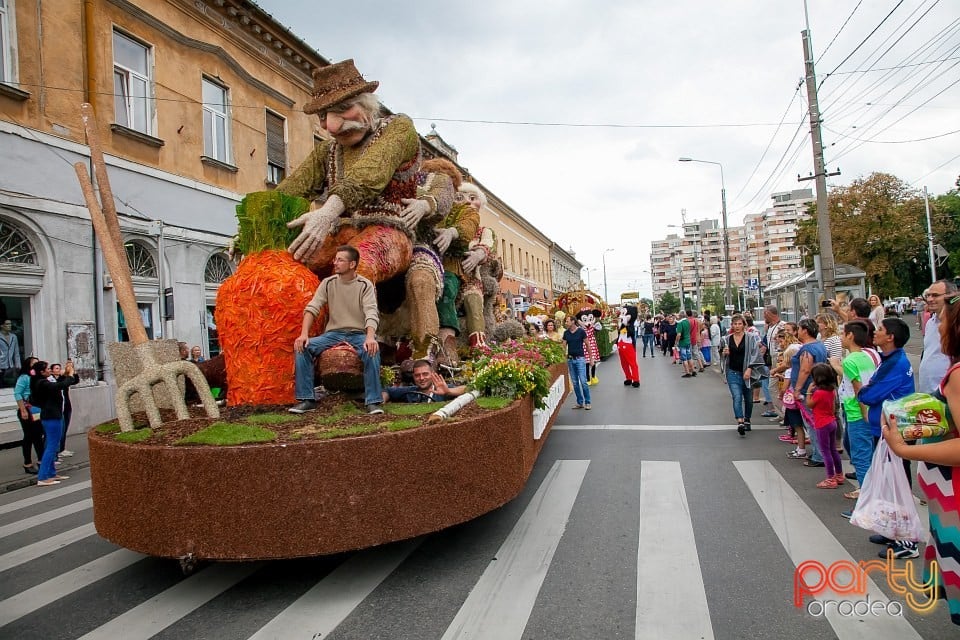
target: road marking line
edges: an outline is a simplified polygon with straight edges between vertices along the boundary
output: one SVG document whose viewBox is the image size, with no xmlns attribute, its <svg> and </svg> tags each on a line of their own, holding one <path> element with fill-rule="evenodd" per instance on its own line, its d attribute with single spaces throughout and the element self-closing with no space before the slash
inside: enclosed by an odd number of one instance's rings
<svg viewBox="0 0 960 640">
<path fill-rule="evenodd" d="M 598 430 L 641 431 L 727 431 L 736 432 L 736 424 L 708 425 L 642 425 L 620 424 L 594 425 L 563 425 L 555 424 L 552 430 Z M 775 423 L 769 424 L 752 424 L 752 431 L 779 430 L 784 429 Z"/>
<path fill-rule="evenodd" d="M 21 509 L 71 493 L 84 489 L 90 488 L 92 482 L 89 480 L 50 490 L 44 489 L 43 492 L 24 499 L 0 506 L 0 515 Z"/>
<path fill-rule="evenodd" d="M 125 640 L 146 640 L 167 628 L 246 578 L 263 566 L 261 562 L 215 564 L 205 568 L 101 626 L 82 636 L 80 640 L 113 640 L 121 638 Z"/>
<path fill-rule="evenodd" d="M 703 640 L 712 640 L 714 636 L 687 498 L 679 462 L 645 461 L 641 462 L 640 495 L 640 519 L 637 572 L 637 604 L 635 638 L 699 638 Z M 649 548 L 650 541 L 656 541 L 657 549 L 652 554 Z"/>
<path fill-rule="evenodd" d="M 818 517 L 801 499 L 768 460 L 734 461 L 734 464 L 795 566 L 807 561 L 816 560 L 828 567 L 838 561 L 856 562 Z M 852 614 L 848 616 L 839 614 L 836 607 L 826 607 L 825 616 L 839 639 L 866 638 L 873 640 L 907 640 L 921 637 L 904 617 L 888 615 L 858 617 Z M 872 578 L 866 577 L 865 582 L 871 602 L 889 602 L 887 595 L 881 591 Z M 839 596 L 826 592 L 818 601 L 848 599 L 852 601 L 862 599 L 859 595 Z"/>
<path fill-rule="evenodd" d="M 97 534 L 93 523 L 89 523 L 60 533 L 0 556 L 0 572 L 2 572 L 40 557 L 82 539 Z"/>
<path fill-rule="evenodd" d="M 339 566 L 254 634 L 248 640 L 281 640 L 325 638 L 339 626 L 345 618 L 418 547 L 423 538 L 381 547 L 358 553 Z"/>
<path fill-rule="evenodd" d="M 92 508 L 92 499 L 89 498 L 67 505 L 33 516 L 18 521 L 4 526 L 0 526 L 0 538 L 6 537 L 25 530 L 77 512 Z"/>
<path fill-rule="evenodd" d="M 0 602 L 0 628 L 51 603 L 127 567 L 144 558 L 146 556 L 125 549 L 121 549 L 62 574 Z"/>
<path fill-rule="evenodd" d="M 502 640 L 521 638 L 553 557 L 564 531 L 590 462 L 589 460 L 557 460 L 533 498 L 487 568 L 479 579 L 443 636 L 443 640 L 475 638 L 495 638 Z"/>
</svg>

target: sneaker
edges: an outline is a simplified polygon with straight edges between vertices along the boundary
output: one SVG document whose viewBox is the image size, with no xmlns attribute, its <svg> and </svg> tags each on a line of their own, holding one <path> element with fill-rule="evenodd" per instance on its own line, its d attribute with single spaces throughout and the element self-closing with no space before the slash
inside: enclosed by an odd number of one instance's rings
<svg viewBox="0 0 960 640">
<path fill-rule="evenodd" d="M 767 410 L 769 411 L 764 411 L 761 415 L 761 417 L 768 418 L 775 418 L 779 417 L 777 413 L 771 410 Z"/>
<path fill-rule="evenodd" d="M 582 409 L 585 407 L 581 404 L 576 404 L 572 409 L 576 410 L 580 409 Z"/>
<path fill-rule="evenodd" d="M 889 552 L 892 552 L 894 559 L 909 559 L 919 557 L 919 551 L 915 542 L 909 541 L 896 541 L 893 545 L 878 553 L 878 557 L 886 558 Z"/>
<path fill-rule="evenodd" d="M 855 480 L 856 478 L 856 473 L 854 472 L 848 472 L 844 474 L 845 479 Z"/>
<path fill-rule="evenodd" d="M 584 405 L 584 409 L 587 410 L 591 410 L 591 408 L 592 408 L 590 403 L 588 403 Z"/>
<path fill-rule="evenodd" d="M 599 382 L 598 378 L 594 376 L 594 377 L 591 378 L 590 383 L 590 384 L 595 385 L 599 383 Z"/>
<path fill-rule="evenodd" d="M 384 411 L 380 405 L 381 404 L 370 404 L 367 409 L 367 415 L 383 415 Z"/>
<path fill-rule="evenodd" d="M 737 424 L 737 431 L 740 436 L 744 436 L 745 434 L 745 426 L 743 422 Z"/>
<path fill-rule="evenodd" d="M 60 480 L 50 479 L 47 480 L 40 480 L 36 483 L 38 487 L 39 486 L 51 486 L 55 485 L 60 484 Z"/>
<path fill-rule="evenodd" d="M 750 432 L 752 429 L 751 423 L 749 421 L 745 421 L 744 420 L 743 425 L 745 431 Z"/>
<path fill-rule="evenodd" d="M 692 377 L 691 374 L 687 373 L 684 374 L 680 377 L 683 378 L 688 378 Z"/>
<path fill-rule="evenodd" d="M 891 545 L 895 543 L 895 541 L 880 534 L 874 534 L 869 537 L 869 541 L 872 543 L 882 545 Z"/>
<path fill-rule="evenodd" d="M 65 457 L 72 457 L 74 454 L 74 452 L 65 449 L 59 453 L 60 456 Z"/>
<path fill-rule="evenodd" d="M 852 510 L 841 511 L 840 515 L 844 518 L 849 520 L 852 516 Z"/>
<path fill-rule="evenodd" d="M 693 371 L 695 372 L 692 372 L 691 377 L 696 377 L 697 373 L 697 372 Z"/>
<path fill-rule="evenodd" d="M 799 449 L 794 449 L 786 454 L 786 457 L 792 459 L 806 459 L 806 451 L 801 452 Z"/>
<path fill-rule="evenodd" d="M 797 443 L 797 438 L 793 437 L 788 434 L 781 434 L 778 438 L 780 441 L 795 444 Z"/>
<path fill-rule="evenodd" d="M 302 414 L 311 411 L 316 410 L 318 405 L 315 401 L 311 400 L 303 400 L 299 402 L 299 403 L 288 409 L 288 412 L 296 414 Z"/>
</svg>

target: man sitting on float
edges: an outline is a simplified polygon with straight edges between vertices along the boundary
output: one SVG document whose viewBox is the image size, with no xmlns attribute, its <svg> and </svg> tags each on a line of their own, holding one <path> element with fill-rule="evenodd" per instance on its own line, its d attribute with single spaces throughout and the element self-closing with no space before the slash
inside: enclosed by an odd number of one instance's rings
<svg viewBox="0 0 960 640">
<path fill-rule="evenodd" d="M 314 393 L 314 359 L 333 346 L 345 342 L 353 346 L 363 363 L 365 402 L 369 414 L 382 414 L 379 345 L 376 339 L 379 318 L 374 285 L 371 281 L 357 273 L 359 253 L 352 245 L 338 246 L 333 263 L 334 274 L 321 281 L 314 296 L 304 310 L 301 333 L 294 342 L 296 377 L 295 397 L 299 402 L 288 411 L 299 414 L 317 409 Z M 310 338 L 309 332 L 324 305 L 328 310 L 328 320 L 323 334 Z"/>
<path fill-rule="evenodd" d="M 388 387 L 383 390 L 383 401 L 412 403 L 435 402 L 441 402 L 461 395 L 467 391 L 467 386 L 449 387 L 442 377 L 435 373 L 431 364 L 427 359 L 421 359 L 413 363 L 413 386 L 406 386 Z"/>
</svg>

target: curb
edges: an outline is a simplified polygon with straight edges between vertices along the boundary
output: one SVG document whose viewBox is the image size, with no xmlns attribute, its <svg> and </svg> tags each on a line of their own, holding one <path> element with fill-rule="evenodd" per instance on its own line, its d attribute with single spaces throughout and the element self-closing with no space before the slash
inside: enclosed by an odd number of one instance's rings
<svg viewBox="0 0 960 640">
<path fill-rule="evenodd" d="M 17 490 L 31 486 L 37 483 L 36 475 L 31 475 L 25 478 L 9 481 L 0 485 L 0 494 Z M 89 467 L 89 461 L 84 461 L 69 465 L 63 465 L 56 470 L 59 472 L 63 472 L 83 469 Z"/>
</svg>

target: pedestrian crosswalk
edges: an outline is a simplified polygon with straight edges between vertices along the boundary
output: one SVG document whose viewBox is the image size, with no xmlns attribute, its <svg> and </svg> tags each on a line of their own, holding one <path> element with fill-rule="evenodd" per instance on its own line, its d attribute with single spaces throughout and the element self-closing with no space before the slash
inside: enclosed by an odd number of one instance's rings
<svg viewBox="0 0 960 640">
<path fill-rule="evenodd" d="M 630 582 L 610 584 L 611 591 L 629 592 L 630 611 L 617 607 L 608 627 L 594 637 L 675 638 L 704 639 L 746 637 L 726 619 L 728 585 L 715 577 L 716 537 L 735 533 L 703 530 L 704 502 L 690 498 L 711 488 L 686 484 L 683 464 L 676 460 L 640 460 L 631 493 L 634 497 L 622 531 L 605 533 L 628 539 L 637 555 L 620 559 L 631 571 L 612 571 L 610 566 L 582 566 L 564 555 L 597 543 L 585 534 L 591 523 L 580 522 L 586 502 L 597 499 L 597 485 L 611 478 L 612 469 L 592 459 L 548 460 L 516 503 L 468 524 L 442 548 L 443 561 L 431 556 L 429 566 L 443 569 L 425 577 L 414 568 L 438 548 L 428 549 L 430 536 L 338 556 L 304 588 L 279 588 L 264 598 L 263 612 L 257 611 L 256 589 L 242 588 L 270 573 L 270 562 L 214 563 L 200 566 L 195 574 L 152 584 L 159 561 L 125 549 L 103 547 L 101 555 L 51 575 L 31 572 L 34 564 L 96 540 L 88 480 L 40 494 L 9 495 L 0 507 L 0 585 L 9 580 L 23 588 L 0 594 L 0 636 L 99 639 L 189 638 L 182 629 L 205 627 L 204 638 L 295 639 L 398 637 L 455 639 L 543 637 L 528 628 L 535 613 L 539 632 L 554 612 L 598 607 L 594 594 L 577 592 L 576 582 L 584 577 L 573 570 L 632 576 Z M 757 575 L 772 571 L 777 593 L 792 587 L 792 568 L 811 558 L 824 563 L 856 559 L 777 469 L 768 460 L 734 460 L 729 470 L 762 518 L 743 528 L 756 534 L 761 526 L 780 542 L 780 548 L 758 548 L 754 556 L 729 560 L 749 564 Z M 766 594 L 765 581 L 737 587 L 769 599 L 769 633 L 750 637 L 910 639 L 923 637 L 911 616 L 892 617 L 850 616 L 827 612 L 824 620 L 813 620 L 789 601 Z M 871 601 L 886 601 L 900 597 L 879 581 L 867 579 Z M 920 621 L 946 631 L 951 628 L 941 604 L 933 614 L 944 622 Z M 383 607 L 389 601 L 418 602 L 418 584 L 426 585 L 417 607 Z M 475 553 L 476 541 L 495 535 L 487 553 Z M 132 582 L 142 588 L 119 599 L 116 592 Z M 230 628 L 218 633 L 226 610 L 234 615 Z M 569 638 L 562 627 L 552 630 L 548 637 Z M 464 590 L 452 584 L 465 576 L 471 582 Z M 457 576 L 449 588 L 439 581 Z M 382 631 L 385 624 L 404 632 Z M 548 581 L 552 571 L 564 573 Z M 626 509 L 613 503 L 604 508 Z"/>
</svg>

